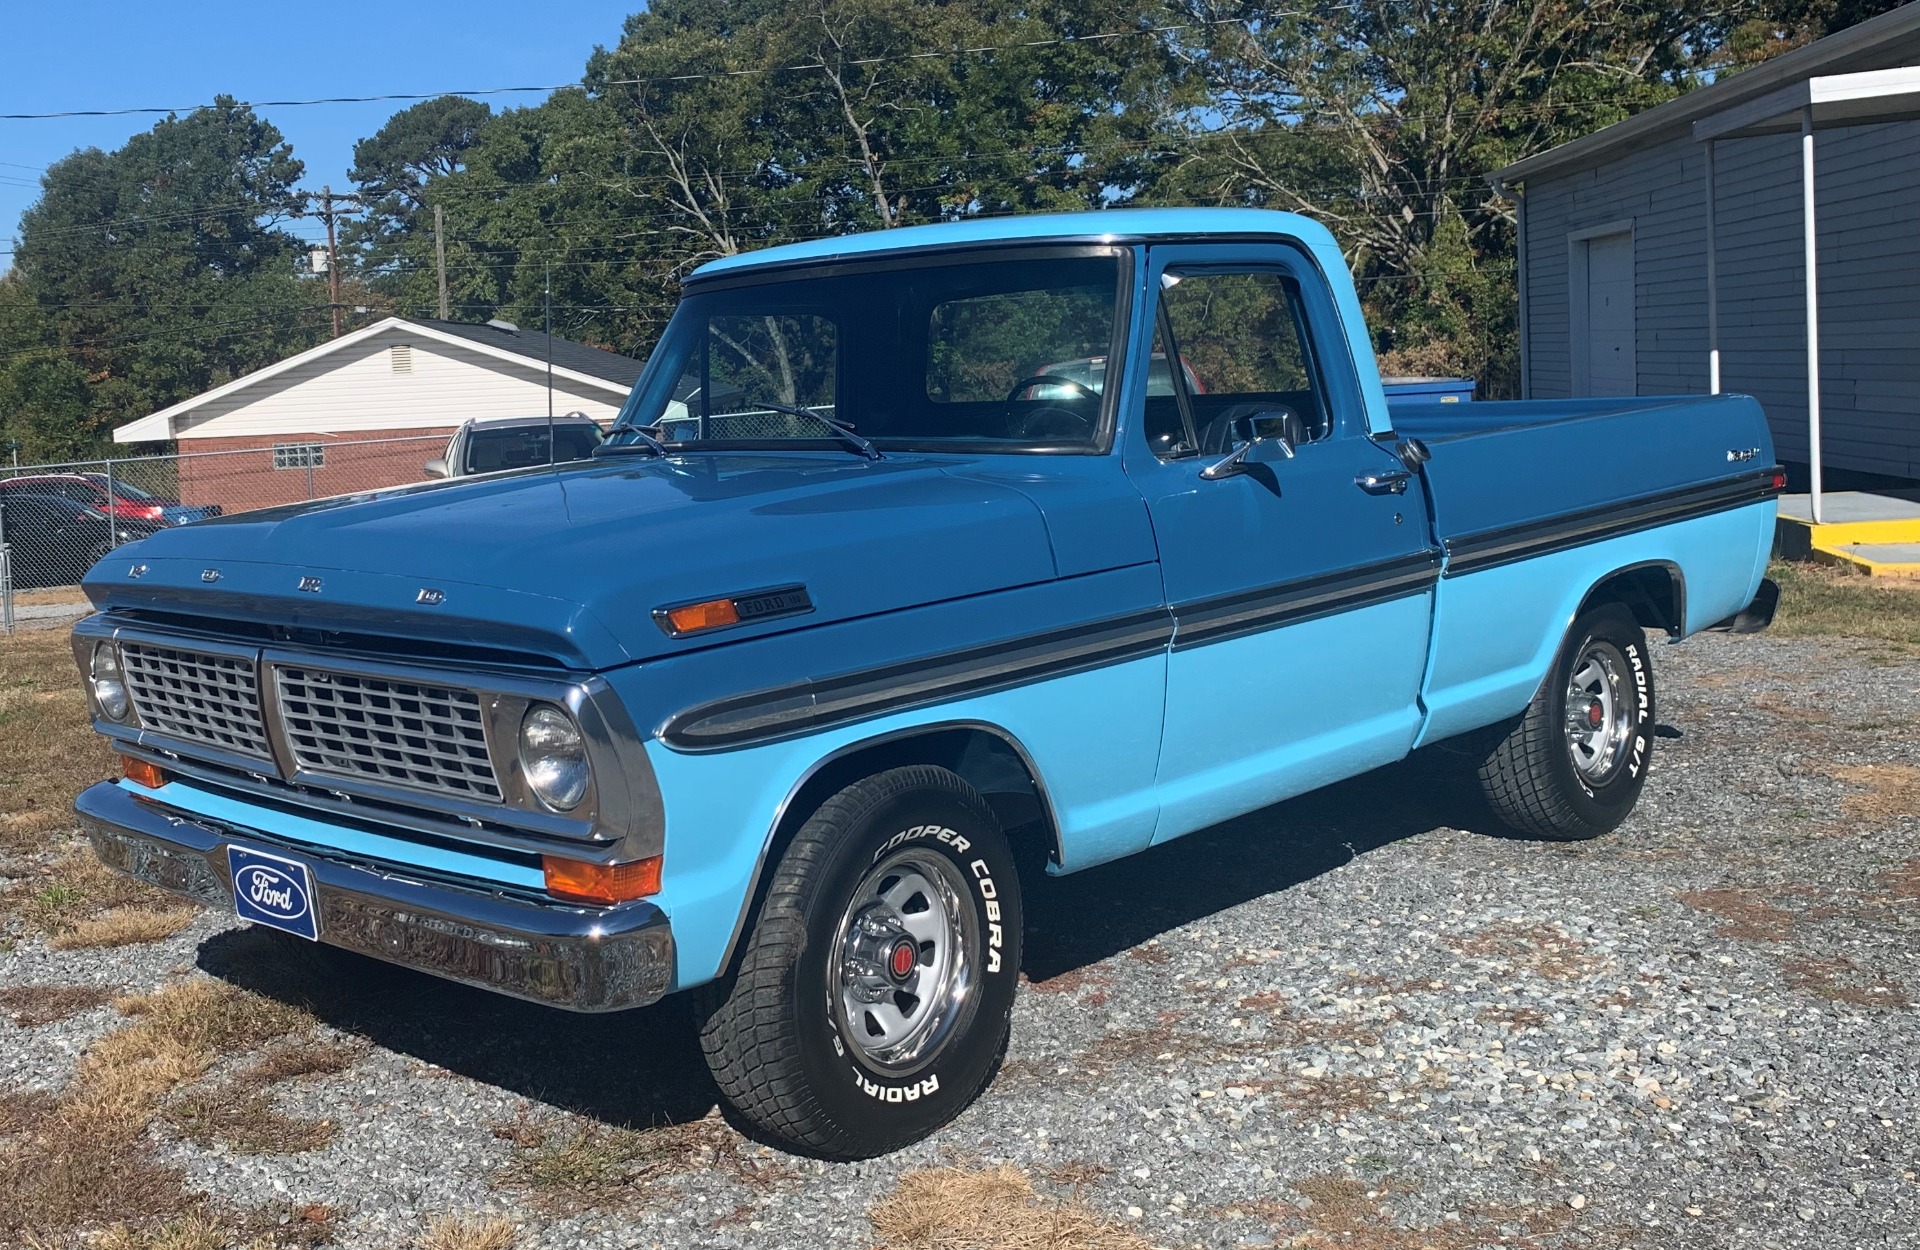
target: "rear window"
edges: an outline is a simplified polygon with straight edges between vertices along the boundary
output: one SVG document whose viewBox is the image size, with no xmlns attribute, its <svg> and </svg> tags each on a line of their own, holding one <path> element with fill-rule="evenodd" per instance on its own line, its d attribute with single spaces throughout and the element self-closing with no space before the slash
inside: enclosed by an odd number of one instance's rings
<svg viewBox="0 0 1920 1250">
<path fill-rule="evenodd" d="M 469 435 L 464 473 L 475 474 L 535 466 L 549 462 L 547 426 L 472 431 Z M 569 424 L 553 426 L 553 462 L 587 459 L 604 436 L 597 426 Z"/>
</svg>

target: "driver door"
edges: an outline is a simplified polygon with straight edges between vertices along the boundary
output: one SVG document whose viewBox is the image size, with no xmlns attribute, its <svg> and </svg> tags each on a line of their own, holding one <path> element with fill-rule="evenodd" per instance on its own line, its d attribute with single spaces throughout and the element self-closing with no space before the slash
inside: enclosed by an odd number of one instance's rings
<svg viewBox="0 0 1920 1250">
<path fill-rule="evenodd" d="M 1176 622 L 1157 784 L 1162 805 L 1156 843 L 1404 756 L 1419 727 L 1418 693 L 1425 666 L 1437 556 L 1429 539 L 1422 482 L 1368 431 L 1354 365 L 1324 280 L 1303 253 L 1291 247 L 1238 245 L 1150 248 L 1146 295 L 1154 302 L 1151 356 L 1143 373 L 1135 363 L 1125 456 L 1129 473 L 1145 495 L 1159 548 L 1165 592 Z M 1238 450 L 1247 453 L 1239 465 L 1207 473 Z"/>
</svg>

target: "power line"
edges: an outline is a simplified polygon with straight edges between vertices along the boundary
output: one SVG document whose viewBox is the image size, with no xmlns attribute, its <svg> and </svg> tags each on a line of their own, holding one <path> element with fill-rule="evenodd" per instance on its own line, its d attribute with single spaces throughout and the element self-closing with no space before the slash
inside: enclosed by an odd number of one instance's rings
<svg viewBox="0 0 1920 1250">
<path fill-rule="evenodd" d="M 1254 19 L 1222 18 L 1080 35 L 1065 35 L 1000 44 L 851 59 L 837 63 L 841 66 L 863 66 L 937 59 L 957 60 L 963 57 L 1074 44 L 1107 42 L 1231 24 L 1247 24 Z M 564 83 L 421 92 L 408 92 L 237 102 L 249 108 L 294 107 L 429 100 L 451 95 L 473 97 L 586 89 L 583 81 Z M 646 78 L 606 80 L 597 87 L 631 87 L 728 79 L 778 73 L 823 71 L 831 67 L 824 60 L 787 65 L 669 75 Z M 216 105 L 200 104 L 189 106 L 141 106 L 106 109 L 81 109 L 34 113 L 0 113 L 0 120 L 41 120 L 71 118 L 178 114 Z M 1350 11 L 1358 6 L 1348 3 L 1328 7 Z M 1308 16 L 1303 13 L 1266 15 L 1261 21 L 1280 16 Z"/>
</svg>

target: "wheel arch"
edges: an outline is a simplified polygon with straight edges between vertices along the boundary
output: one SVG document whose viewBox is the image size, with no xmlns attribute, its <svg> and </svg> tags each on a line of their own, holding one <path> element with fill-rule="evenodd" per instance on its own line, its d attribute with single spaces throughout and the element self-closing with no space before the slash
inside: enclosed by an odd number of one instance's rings
<svg viewBox="0 0 1920 1250">
<path fill-rule="evenodd" d="M 1660 629 L 1675 641 L 1686 634 L 1686 590 L 1684 574 L 1677 564 L 1668 560 L 1653 560 L 1627 565 L 1609 572 L 1594 583 L 1582 598 L 1574 614 L 1574 620 L 1590 609 L 1605 603 L 1617 603 L 1627 608 L 1644 629 Z"/>
<path fill-rule="evenodd" d="M 752 871 L 746 896 L 718 968 L 722 977 L 733 971 L 745 937 L 757 918 L 770 882 L 770 871 L 804 822 L 826 799 L 857 780 L 891 768 L 917 764 L 948 768 L 979 791 L 991 806 L 1011 841 L 1016 858 L 1026 863 L 1060 863 L 1063 855 L 1059 822 L 1041 772 L 1024 745 L 1006 728 L 979 720 L 949 720 L 895 730 L 841 746 L 812 764 L 791 786 L 777 808 Z"/>
</svg>

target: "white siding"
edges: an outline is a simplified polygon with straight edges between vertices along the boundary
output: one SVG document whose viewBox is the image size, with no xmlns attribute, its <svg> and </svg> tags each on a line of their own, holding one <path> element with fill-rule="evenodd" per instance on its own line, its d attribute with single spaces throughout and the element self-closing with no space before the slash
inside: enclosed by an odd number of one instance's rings
<svg viewBox="0 0 1920 1250">
<path fill-rule="evenodd" d="M 178 437 L 196 439 L 242 436 L 451 428 L 468 419 L 546 415 L 547 407 L 546 375 L 537 363 L 518 364 L 394 328 L 347 349 L 323 356 L 207 404 L 175 420 Z M 604 391 L 556 377 L 552 401 L 556 415 L 579 411 L 604 423 L 616 416 L 625 393 L 612 385 Z M 410 370 L 396 373 L 391 347 L 410 347 Z"/>
<path fill-rule="evenodd" d="M 1905 122 L 1820 132 L 1816 139 L 1821 304 L 1823 448 L 1829 466 L 1920 478 L 1920 123 Z M 1531 393 L 1543 399 L 1570 395 L 1568 236 L 1585 228 L 1629 218 L 1634 223 L 1637 375 L 1639 394 L 1703 393 L 1708 389 L 1705 291 L 1704 146 L 1683 135 L 1644 152 L 1527 186 Z M 1798 135 L 1722 141 L 1717 152 L 1718 252 L 1723 389 L 1754 394 L 1766 407 L 1782 459 L 1806 461 L 1805 352 Z"/>
</svg>

